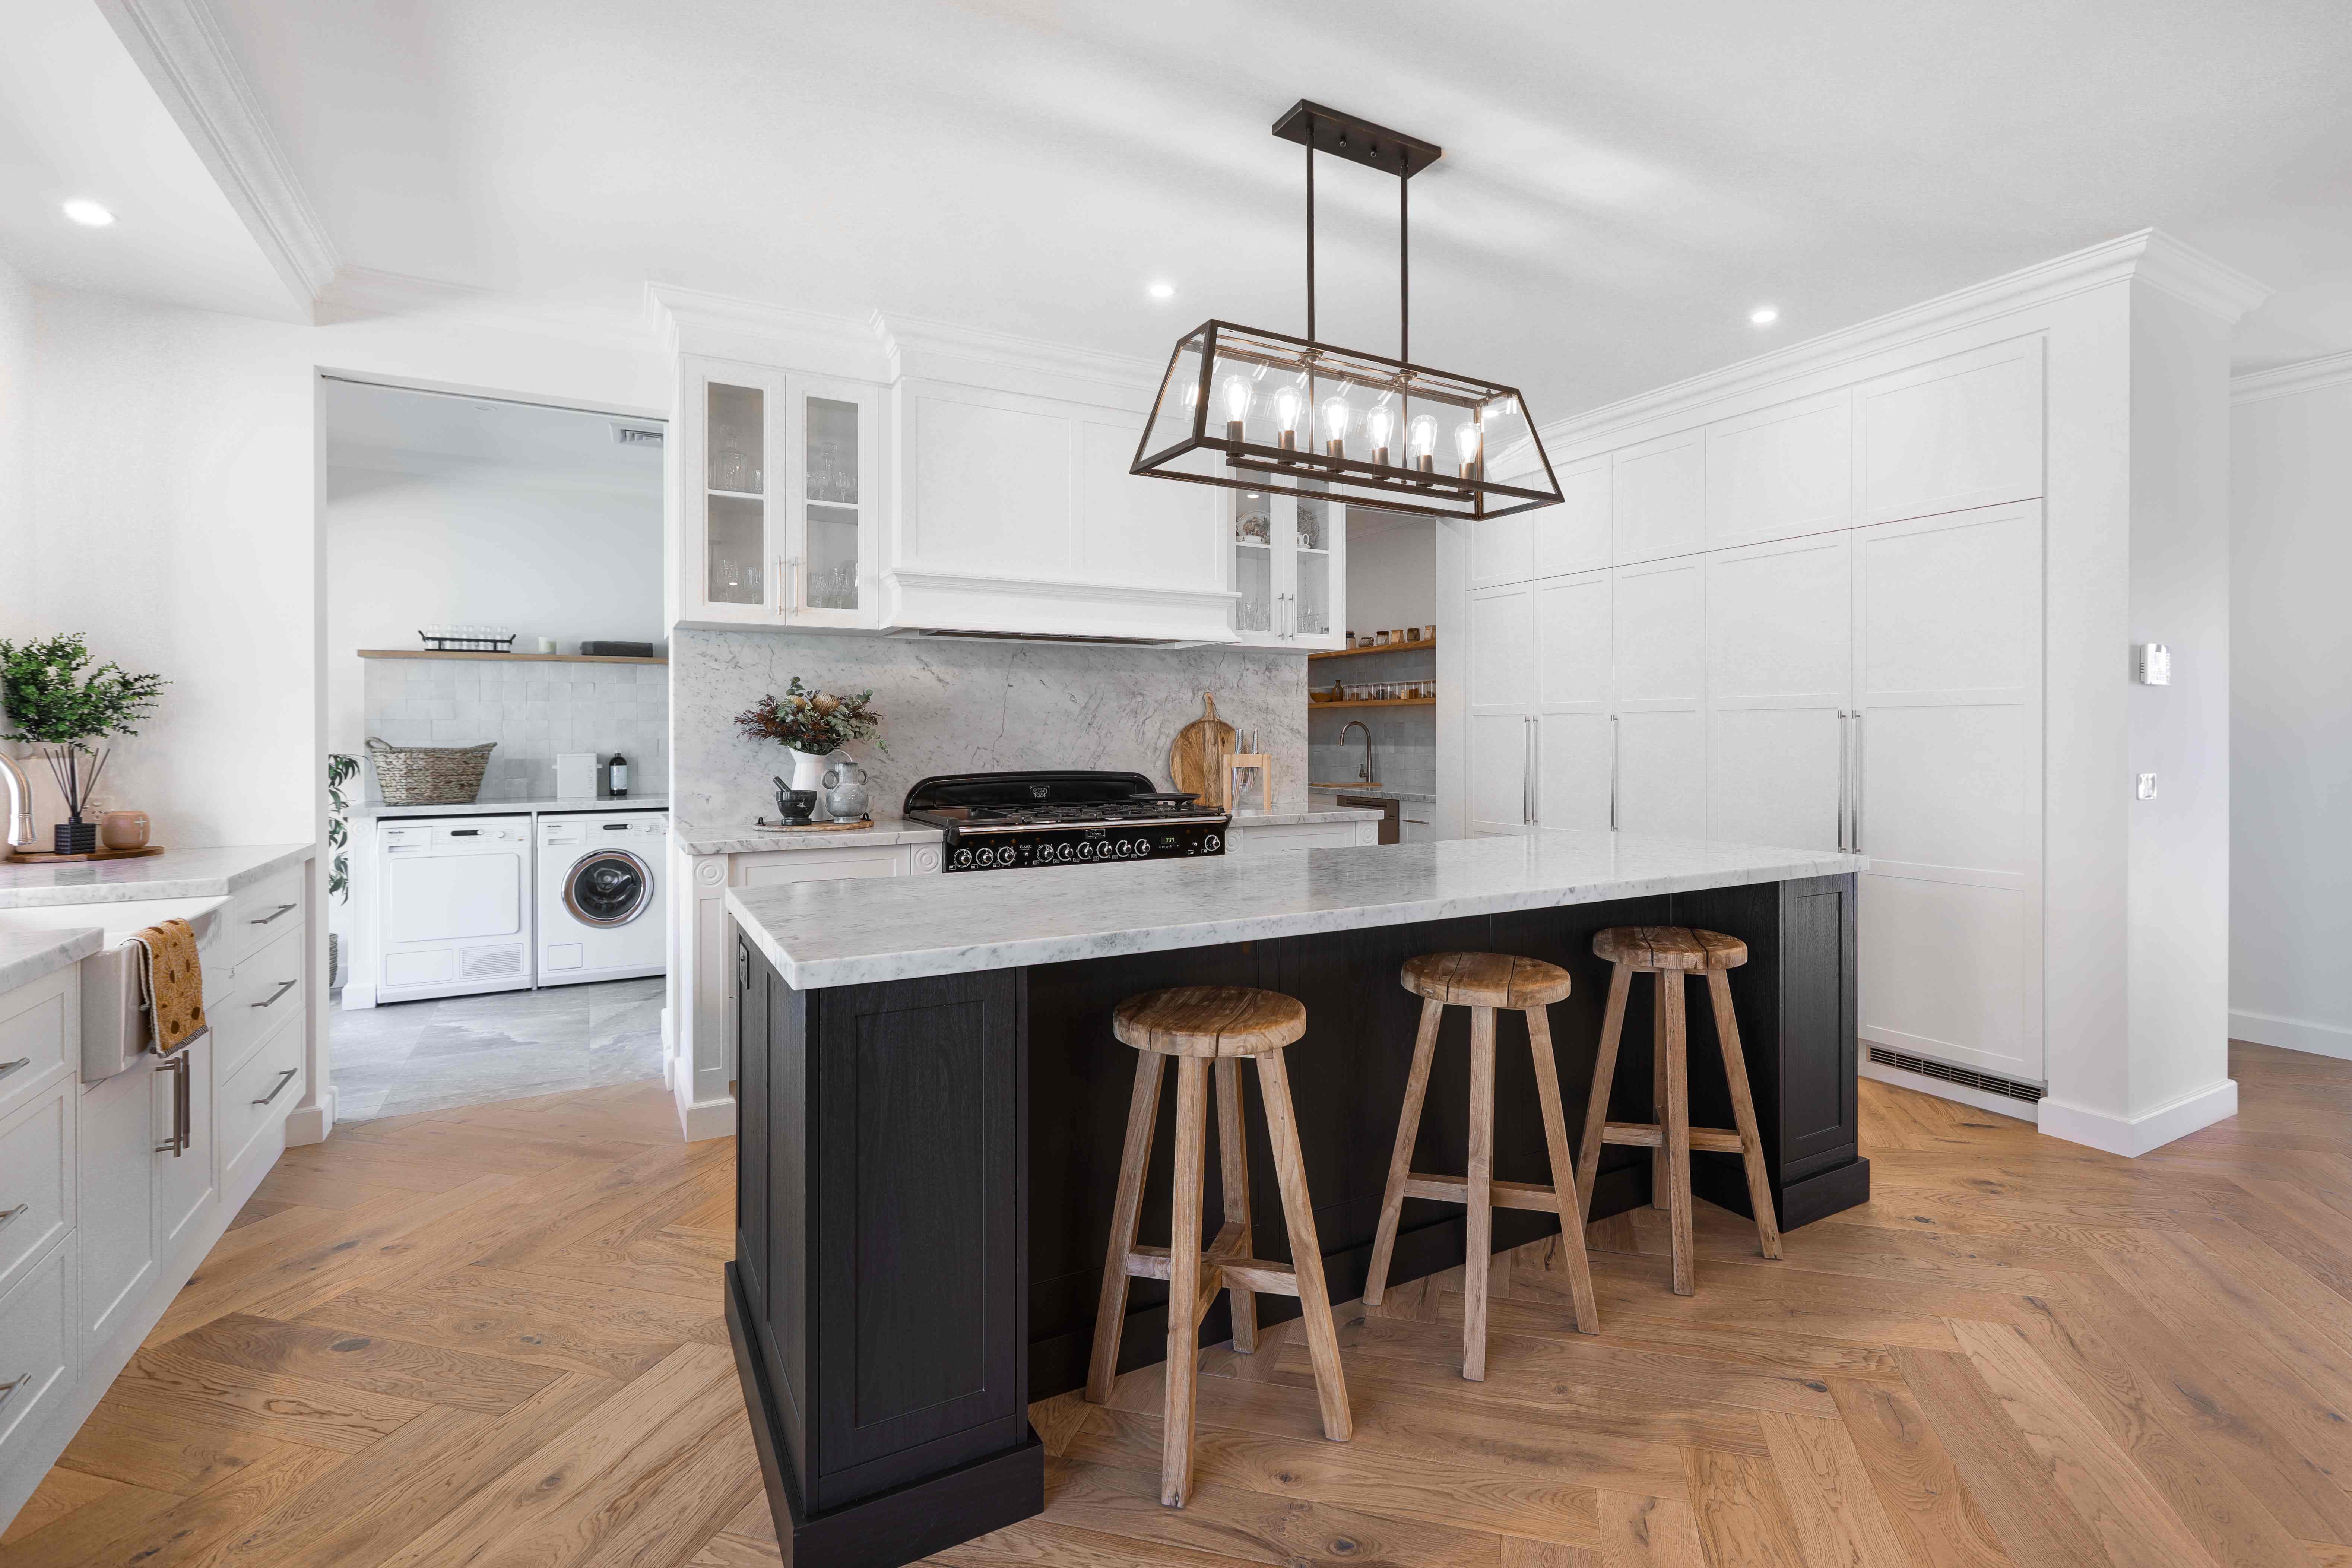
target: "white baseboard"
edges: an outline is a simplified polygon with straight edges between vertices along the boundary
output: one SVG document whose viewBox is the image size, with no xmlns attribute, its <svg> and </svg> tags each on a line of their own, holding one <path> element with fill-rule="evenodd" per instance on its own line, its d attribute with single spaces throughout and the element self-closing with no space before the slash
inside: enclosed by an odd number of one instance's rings
<svg viewBox="0 0 2352 1568">
<path fill-rule="evenodd" d="M 288 1117 L 285 1126 L 285 1143 L 289 1147 L 321 1143 L 327 1139 L 336 1122 L 337 1092 L 331 1083 L 324 1090 L 318 1104 L 297 1107 Z"/>
<path fill-rule="evenodd" d="M 340 989 L 341 1005 L 343 1010 L 366 1010 L 374 1008 L 377 1005 L 376 988 L 372 985 L 347 984 Z"/>
<path fill-rule="evenodd" d="M 2220 1083 L 2185 1095 L 2136 1117 L 2125 1118 L 2046 1098 L 2040 1106 L 2039 1127 L 2043 1133 L 2126 1157 L 2134 1158 L 2237 1113 L 2239 1088 L 2234 1080 L 2225 1079 Z"/>
<path fill-rule="evenodd" d="M 2261 1045 L 2352 1061 L 2352 1027 L 2308 1020 L 2282 1017 L 2260 1013 L 2232 1011 L 2228 1017 L 2231 1037 Z"/>
<path fill-rule="evenodd" d="M 1859 1067 L 1862 1077 L 2029 1122 L 2037 1121 L 2038 1105 L 1935 1078 L 1876 1063 L 1864 1057 Z"/>
<path fill-rule="evenodd" d="M 730 1096 L 700 1101 L 691 1099 L 693 1074 L 682 1063 L 674 1074 L 673 1095 L 677 1106 L 682 1136 L 687 1142 L 693 1142 L 733 1136 L 737 1130 L 736 1102 Z"/>
</svg>

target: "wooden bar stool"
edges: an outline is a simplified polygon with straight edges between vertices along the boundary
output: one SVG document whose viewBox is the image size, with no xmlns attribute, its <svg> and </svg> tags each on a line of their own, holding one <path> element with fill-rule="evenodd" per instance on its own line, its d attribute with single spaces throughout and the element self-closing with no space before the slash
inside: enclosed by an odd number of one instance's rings
<svg viewBox="0 0 2352 1568">
<path fill-rule="evenodd" d="M 1546 1007 L 1569 994 L 1572 980 L 1565 970 L 1542 961 L 1493 953 L 1445 952 L 1418 955 L 1402 965 L 1403 988 L 1425 999 L 1380 1215 L 1364 1301 L 1377 1307 L 1384 1293 L 1403 1200 L 1408 1196 L 1467 1205 L 1463 1376 L 1475 1382 L 1485 1379 L 1488 1270 L 1494 1205 L 1559 1215 L 1578 1329 L 1590 1334 L 1601 1331 L 1582 1229 L 1578 1176 L 1571 1162 Z M 1538 1185 L 1492 1179 L 1496 1017 L 1497 1008 L 1519 1011 L 1525 1016 L 1549 1152 L 1551 1183 Z M 1460 1179 L 1410 1171 L 1443 1011 L 1449 1005 L 1471 1008 L 1469 1171 Z"/>
<path fill-rule="evenodd" d="M 1778 1260 L 1782 1248 L 1726 972 L 1748 962 L 1746 943 L 1721 933 L 1675 926 L 1604 929 L 1593 938 L 1593 952 L 1613 967 L 1576 1175 L 1587 1207 L 1603 1142 L 1653 1149 L 1653 1205 L 1670 1212 L 1673 1292 L 1687 1296 L 1696 1292 L 1689 1156 L 1693 1148 L 1741 1154 L 1762 1256 Z M 1632 978 L 1639 973 L 1658 977 L 1654 1037 L 1654 1123 L 1621 1123 L 1605 1120 Z M 1735 1129 L 1691 1128 L 1689 1121 L 1684 977 L 1703 973 L 1706 979 L 1735 1119 Z"/>
<path fill-rule="evenodd" d="M 1182 1508 L 1190 1490 L 1199 1325 L 1221 1289 L 1231 1291 L 1234 1348 L 1245 1352 L 1255 1349 L 1255 1291 L 1299 1298 L 1327 1438 L 1349 1441 L 1352 1425 L 1282 1049 L 1304 1035 L 1307 1012 L 1298 1000 L 1278 993 L 1241 987 L 1186 987 L 1129 997 L 1114 1011 L 1113 1034 L 1139 1054 L 1085 1398 L 1100 1405 L 1111 1395 L 1130 1277 L 1165 1279 L 1170 1288 L 1162 1481 L 1162 1503 Z M 1289 1266 L 1253 1258 L 1246 1152 L 1242 1130 L 1239 1061 L 1255 1059 L 1293 1256 Z M 1135 1242 L 1165 1057 L 1177 1058 L 1177 1098 L 1171 1247 L 1139 1247 Z M 1200 1251 L 1208 1068 L 1214 1063 L 1225 1221 L 1205 1252 Z"/>
</svg>

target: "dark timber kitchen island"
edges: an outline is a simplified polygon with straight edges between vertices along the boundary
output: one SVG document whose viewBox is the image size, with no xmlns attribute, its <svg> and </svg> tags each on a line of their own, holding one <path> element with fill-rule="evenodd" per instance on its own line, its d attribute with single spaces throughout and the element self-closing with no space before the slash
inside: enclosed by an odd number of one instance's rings
<svg viewBox="0 0 2352 1568">
<path fill-rule="evenodd" d="M 779 1531 L 801 1568 L 889 1568 L 1032 1515 L 1043 1507 L 1043 1450 L 1026 1423 L 1028 1403 L 1083 1384 L 1134 1064 L 1109 1032 L 1113 1006 L 1125 995 L 1181 984 L 1242 984 L 1282 991 L 1307 1005 L 1307 1034 L 1289 1049 L 1290 1079 L 1333 1300 L 1360 1295 L 1421 1003 L 1397 979 L 1414 953 L 1466 948 L 1543 958 L 1572 972 L 1575 990 L 1550 1016 L 1571 1128 L 1591 1081 L 1609 969 L 1591 954 L 1591 934 L 1608 925 L 1692 925 L 1741 937 L 1752 957 L 1729 977 L 1781 1226 L 1790 1230 L 1868 1198 L 1868 1163 L 1857 1156 L 1853 856 L 1600 833 L 1545 832 L 1523 837 L 1296 851 L 1283 855 L 732 889 L 740 1023 L 737 1260 L 727 1268 L 729 1321 Z M 1507 1015 L 1499 1056 L 1495 1172 L 1536 1180 L 1547 1166 L 1530 1068 Z M 1465 1168 L 1466 1052 L 1440 1048 L 1414 1166 Z M 1402 1282 L 1462 1261 L 1462 1210 L 1410 1201 L 1390 1277 Z M 1648 1117 L 1651 986 L 1635 987 L 1611 1119 Z M 1690 1012 L 1692 1121 L 1727 1125 L 1727 1091 L 1704 1007 Z M 1649 1202 L 1648 1153 L 1611 1146 L 1593 1186 L 1595 1218 Z M 1289 1257 L 1263 1124 L 1251 1115 L 1251 1175 L 1260 1256 Z M 1134 1282 L 1121 1369 L 1158 1361 L 1165 1344 L 1165 1286 Z M 1745 1215 L 1750 1211 L 1737 1155 L 1693 1154 L 1697 1194 Z M 1551 1215 L 1496 1210 L 1492 1242 L 1501 1251 L 1554 1231 Z M 1169 1202 L 1164 1152 L 1145 1192 L 1146 1238 Z M 1230 1337 L 1222 1300 L 1202 1326 L 1204 1344 Z M 1296 1314 L 1295 1303 L 1260 1295 L 1265 1321 Z"/>
</svg>

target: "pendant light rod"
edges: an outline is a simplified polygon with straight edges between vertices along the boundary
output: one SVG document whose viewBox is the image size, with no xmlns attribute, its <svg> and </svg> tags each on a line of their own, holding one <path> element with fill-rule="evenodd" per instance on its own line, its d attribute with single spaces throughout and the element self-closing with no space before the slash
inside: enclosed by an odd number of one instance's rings
<svg viewBox="0 0 2352 1568">
<path fill-rule="evenodd" d="M 1412 177 L 1443 158 L 1443 147 L 1303 99 L 1279 118 L 1271 130 L 1277 138 L 1297 142 L 1306 147 L 1307 339 L 1316 340 L 1315 255 L 1315 163 L 1318 151 L 1398 174 L 1400 182 L 1400 361 L 1409 361 L 1409 198 L 1406 189 Z"/>
<path fill-rule="evenodd" d="M 1399 361 L 1409 363 L 1411 358 L 1409 345 L 1409 177 L 1401 174 L 1399 181 L 1400 210 L 1400 337 Z"/>
<path fill-rule="evenodd" d="M 1315 231 L 1315 143 L 1310 136 L 1306 141 L 1306 204 L 1307 337 L 1312 340 L 1316 334 Z"/>
</svg>

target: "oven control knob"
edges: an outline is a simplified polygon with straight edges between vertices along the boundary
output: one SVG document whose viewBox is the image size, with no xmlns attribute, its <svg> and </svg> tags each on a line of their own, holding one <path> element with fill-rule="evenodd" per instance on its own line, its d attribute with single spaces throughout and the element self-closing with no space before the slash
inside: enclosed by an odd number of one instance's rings
<svg viewBox="0 0 2352 1568">
<path fill-rule="evenodd" d="M 998 851 L 989 847 L 983 847 L 978 853 L 978 863 L 983 867 L 992 867 L 998 863 Z"/>
<path fill-rule="evenodd" d="M 1078 847 L 1071 842 L 1066 841 L 1059 846 L 1059 858 L 1064 861 L 1071 861 L 1076 858 Z"/>
<path fill-rule="evenodd" d="M 1148 857 L 1150 853 L 1150 845 L 1149 840 L 1138 840 L 1135 845 L 1135 856 L 1139 858 Z"/>
<path fill-rule="evenodd" d="M 1217 853 L 1221 847 L 1221 840 L 1218 835 L 1211 833 L 1204 836 L 1202 841 L 1202 852 L 1213 854 Z"/>
<path fill-rule="evenodd" d="M 973 851 L 968 847 L 962 847 L 956 851 L 953 858 L 953 864 L 960 868 L 970 867 L 973 862 Z"/>
<path fill-rule="evenodd" d="M 1129 840 L 1122 840 L 1118 843 L 1116 850 L 1118 857 L 1124 858 L 1133 857 L 1133 842 Z"/>
<path fill-rule="evenodd" d="M 1091 860 L 1095 856 L 1095 846 L 1090 842 L 1082 842 L 1078 847 L 1078 857 L 1083 860 Z"/>
</svg>

